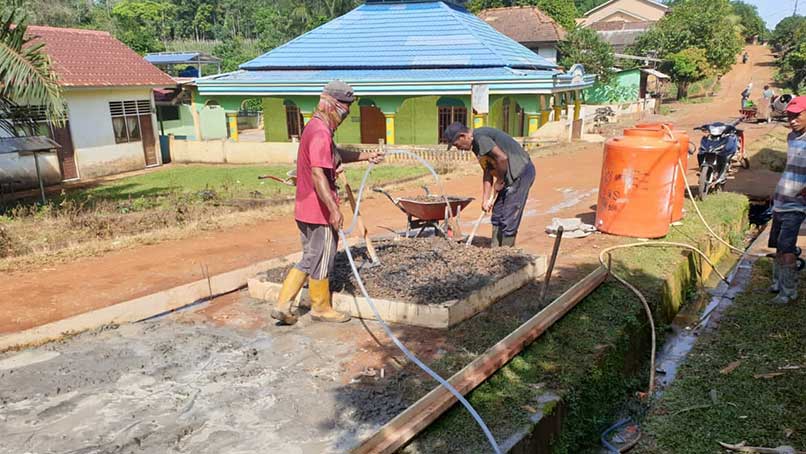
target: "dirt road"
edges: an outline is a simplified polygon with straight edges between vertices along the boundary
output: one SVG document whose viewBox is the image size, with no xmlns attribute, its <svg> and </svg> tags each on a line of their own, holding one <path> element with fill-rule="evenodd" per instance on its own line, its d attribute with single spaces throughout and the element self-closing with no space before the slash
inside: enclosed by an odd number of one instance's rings
<svg viewBox="0 0 806 454">
<path fill-rule="evenodd" d="M 112 252 L 99 257 L 85 258 L 39 270 L 5 274 L 0 285 L 0 334 L 19 331 L 203 278 L 201 267 L 205 264 L 213 275 L 248 265 L 261 260 L 294 252 L 299 248 L 297 229 L 290 217 L 205 234 L 197 237 Z M 520 246 L 533 253 L 548 254 L 552 241 L 543 231 L 553 217 L 579 217 L 588 222 L 592 222 L 601 168 L 601 145 L 573 145 L 561 153 L 536 159 L 537 178 L 526 207 L 524 221 L 518 238 Z M 760 87 L 772 77 L 771 56 L 765 47 L 749 47 L 750 64 L 738 64 L 722 80 L 718 97 L 710 103 L 678 105 L 668 119 L 686 128 L 714 120 L 725 120 L 737 115 L 740 92 L 748 82 L 754 81 L 754 93 L 760 94 Z M 362 208 L 367 226 L 373 234 L 389 233 L 382 226 L 400 228 L 406 223 L 402 214 L 385 199 L 375 198 L 366 201 Z M 581 240 L 569 240 L 564 243 L 559 266 L 571 266 L 576 260 L 589 260 L 596 245 L 607 244 L 607 236 L 597 235 Z M 451 178 L 446 184 L 447 192 L 478 197 L 481 186 L 480 176 Z M 770 129 L 767 125 L 747 127 L 747 139 L 752 141 Z M 469 208 L 465 221 L 476 217 L 479 205 L 478 200 Z M 480 228 L 479 236 L 489 235 L 489 225 Z"/>
</svg>

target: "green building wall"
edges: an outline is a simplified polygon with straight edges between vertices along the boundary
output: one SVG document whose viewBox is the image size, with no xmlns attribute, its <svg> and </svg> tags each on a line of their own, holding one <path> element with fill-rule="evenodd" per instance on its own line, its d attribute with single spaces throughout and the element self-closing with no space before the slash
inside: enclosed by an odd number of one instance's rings
<svg viewBox="0 0 806 454">
<path fill-rule="evenodd" d="M 396 144 L 435 144 L 439 142 L 438 131 L 438 112 L 436 104 L 439 96 L 424 96 L 408 98 L 404 100 L 397 111 L 395 123 L 395 140 Z"/>
<path fill-rule="evenodd" d="M 186 104 L 181 104 L 177 106 L 179 110 L 179 120 L 161 120 L 161 130 L 166 135 L 172 134 L 175 136 L 182 136 L 186 137 L 190 140 L 195 140 L 195 133 L 191 108 L 191 106 Z"/>
<path fill-rule="evenodd" d="M 284 100 L 280 98 L 264 97 L 262 100 L 263 110 L 264 134 L 266 142 L 289 142 L 287 127 Z"/>
<path fill-rule="evenodd" d="M 489 126 L 500 129 L 513 136 L 522 136 L 523 132 L 518 131 L 519 122 L 517 112 L 518 103 L 515 97 L 495 95 L 491 97 L 490 107 L 488 115 L 488 120 Z M 509 120 L 507 124 L 504 124 L 503 112 L 505 103 L 509 105 Z"/>
<path fill-rule="evenodd" d="M 334 139 L 337 143 L 350 144 L 354 144 L 361 143 L 361 127 L 360 108 L 356 102 L 351 108 L 348 116 L 336 131 Z"/>
<path fill-rule="evenodd" d="M 364 99 L 373 103 L 388 116 L 394 113 L 395 143 L 403 145 L 430 144 L 437 144 L 441 133 L 438 129 L 439 120 L 438 107 L 442 96 L 371 96 Z M 269 142 L 288 142 L 285 102 L 295 103 L 305 117 L 309 118 L 318 103 L 318 96 L 261 97 L 262 104 L 265 140 Z M 518 131 L 519 119 L 517 113 L 518 105 L 528 112 L 536 112 L 538 108 L 538 95 L 492 95 L 487 125 L 501 129 L 514 136 L 522 136 L 524 132 Z M 336 132 L 335 139 L 338 143 L 349 144 L 357 144 L 361 142 L 361 116 L 359 102 L 351 108 L 349 116 Z M 194 105 L 202 112 L 205 103 L 214 100 L 227 112 L 237 112 L 247 97 L 229 96 L 219 96 L 211 97 L 197 96 Z M 467 122 L 469 127 L 472 122 L 472 113 L 470 96 L 447 96 L 452 102 L 447 105 L 456 105 L 456 99 L 468 110 Z M 221 127 L 226 128 L 225 120 L 222 125 L 209 125 L 202 119 L 202 136 L 209 137 L 205 130 L 211 127 L 216 131 L 215 136 L 219 136 Z M 509 104 L 510 115 L 508 124 L 503 125 L 503 107 L 505 103 Z M 189 126 L 192 131 L 192 120 Z"/>
<path fill-rule="evenodd" d="M 603 84 L 598 82 L 591 88 L 584 90 L 584 99 L 587 104 L 607 104 L 614 103 L 635 102 L 639 100 L 640 90 L 641 73 L 639 69 L 632 69 L 618 72 L 612 75 L 609 83 Z"/>
</svg>

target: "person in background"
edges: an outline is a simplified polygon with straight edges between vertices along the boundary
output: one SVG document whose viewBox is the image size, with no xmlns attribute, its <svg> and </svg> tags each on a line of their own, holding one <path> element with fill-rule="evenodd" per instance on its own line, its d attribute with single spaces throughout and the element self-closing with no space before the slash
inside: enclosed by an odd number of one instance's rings
<svg viewBox="0 0 806 454">
<path fill-rule="evenodd" d="M 746 64 L 748 62 L 749 58 L 749 54 L 745 51 L 743 54 L 742 59 L 743 64 Z"/>
<path fill-rule="evenodd" d="M 745 109 L 745 108 L 749 107 L 749 101 L 748 101 L 751 95 L 752 91 L 753 84 L 751 81 L 742 92 L 741 95 L 741 109 Z"/>
<path fill-rule="evenodd" d="M 288 273 L 279 292 L 277 303 L 271 311 L 271 317 L 285 324 L 291 325 L 297 322 L 298 317 L 292 310 L 292 303 L 307 279 L 312 304 L 310 313 L 312 320 L 330 322 L 344 322 L 351 320 L 349 316 L 336 311 L 332 308 L 329 280 L 333 270 L 338 243 L 338 231 L 343 227 L 343 218 L 339 208 L 339 200 L 336 183 L 337 176 L 342 170 L 342 163 L 365 161 L 379 163 L 384 159 L 381 153 L 355 152 L 336 148 L 333 138 L 335 131 L 347 117 L 355 97 L 352 88 L 342 81 L 334 80 L 325 86 L 312 119 L 305 126 L 301 136 L 297 159 L 295 217 L 302 241 L 303 257 Z"/>
<path fill-rule="evenodd" d="M 769 85 L 765 85 L 762 93 L 762 97 L 759 108 L 759 116 L 765 119 L 767 123 L 770 123 L 772 119 L 772 101 L 775 95 L 774 91 Z"/>
<path fill-rule="evenodd" d="M 806 96 L 793 98 L 786 110 L 789 124 L 792 130 L 787 139 L 788 145 L 787 161 L 785 169 L 777 186 L 773 202 L 773 218 L 768 247 L 776 248 L 776 255 L 773 270 L 773 284 L 770 290 L 778 294 L 771 302 L 783 305 L 798 300 L 798 274 L 796 250 L 800 228 L 806 217 Z"/>
<path fill-rule="evenodd" d="M 492 247 L 514 247 L 528 195 L 535 178 L 535 169 L 530 157 L 519 143 L 506 133 L 500 130 L 488 127 L 470 129 L 460 122 L 456 122 L 446 127 L 442 139 L 449 144 L 448 148 L 454 146 L 462 150 L 472 150 L 478 159 L 483 171 L 483 211 L 487 212 L 492 209 L 491 222 L 493 226 Z"/>
</svg>

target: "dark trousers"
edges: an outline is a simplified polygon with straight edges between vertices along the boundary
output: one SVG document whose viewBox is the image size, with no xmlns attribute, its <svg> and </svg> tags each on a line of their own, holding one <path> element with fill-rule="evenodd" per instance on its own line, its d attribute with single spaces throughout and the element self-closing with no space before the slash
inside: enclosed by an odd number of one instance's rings
<svg viewBox="0 0 806 454">
<path fill-rule="evenodd" d="M 795 254 L 797 251 L 797 241 L 801 225 L 806 219 L 806 213 L 798 211 L 784 212 L 778 212 L 774 211 L 768 246 L 772 248 L 776 248 L 777 252 L 783 254 Z"/>
<path fill-rule="evenodd" d="M 499 193 L 495 202 L 492 213 L 491 224 L 498 229 L 501 235 L 505 237 L 513 237 L 517 234 L 531 186 L 533 185 L 535 178 L 535 166 L 530 162 L 520 175 L 514 182 Z"/>
</svg>

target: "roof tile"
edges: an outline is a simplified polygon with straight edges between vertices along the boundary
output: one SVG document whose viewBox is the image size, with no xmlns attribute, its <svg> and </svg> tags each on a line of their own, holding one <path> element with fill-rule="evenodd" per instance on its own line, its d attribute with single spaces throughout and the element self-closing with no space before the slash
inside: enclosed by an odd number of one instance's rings
<svg viewBox="0 0 806 454">
<path fill-rule="evenodd" d="M 153 86 L 171 86 L 176 84 L 172 78 L 145 60 L 139 55 L 107 32 L 100 31 L 39 26 L 28 26 L 27 35 L 35 38 L 33 42 L 45 42 L 44 50 L 51 58 L 54 70 L 58 76 L 60 85 L 67 87 Z"/>
<path fill-rule="evenodd" d="M 481 11 L 478 16 L 494 28 L 510 38 L 520 43 L 550 43 L 562 41 L 566 34 L 566 30 L 549 16 L 536 7 L 530 6 L 516 6 L 512 7 L 493 8 Z"/>
</svg>

